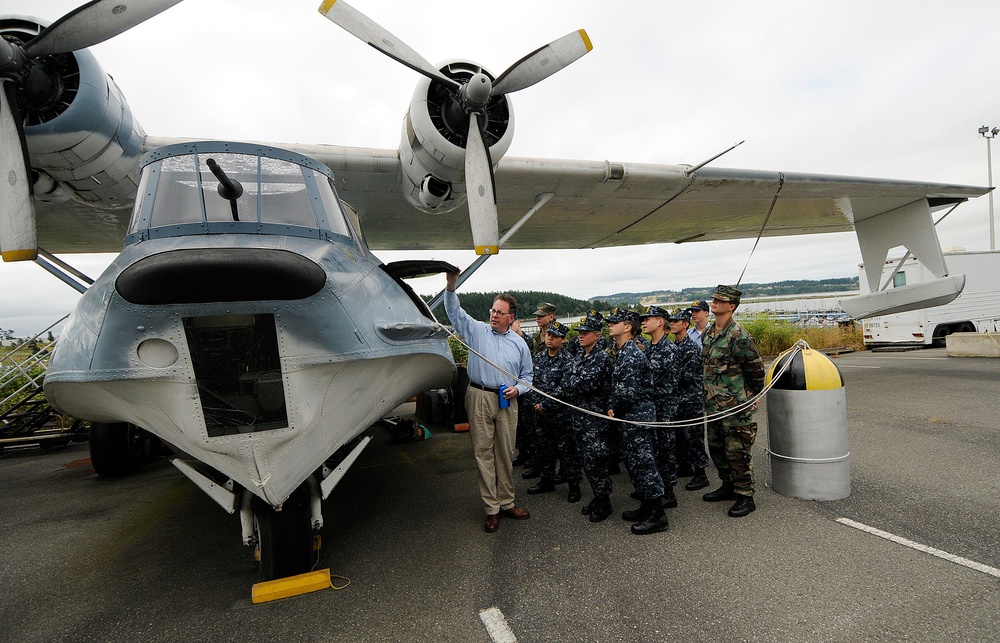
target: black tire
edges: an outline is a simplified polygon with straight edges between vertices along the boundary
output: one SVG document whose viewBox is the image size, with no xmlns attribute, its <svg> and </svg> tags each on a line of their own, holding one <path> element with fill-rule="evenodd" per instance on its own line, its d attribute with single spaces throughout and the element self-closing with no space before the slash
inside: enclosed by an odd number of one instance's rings
<svg viewBox="0 0 1000 643">
<path fill-rule="evenodd" d="M 312 531 L 308 489 L 303 485 L 296 490 L 284 504 L 281 511 L 275 511 L 273 507 L 255 496 L 254 501 L 254 514 L 258 541 L 260 570 L 263 580 L 267 581 L 303 573 L 310 571 L 313 563 Z"/>
<path fill-rule="evenodd" d="M 95 471 L 100 477 L 112 477 L 124 475 L 135 471 L 148 460 L 151 442 L 149 434 L 137 426 L 127 423 L 92 423 L 90 429 L 89 446 L 91 461 Z"/>
<path fill-rule="evenodd" d="M 946 325 L 935 327 L 932 342 L 932 346 L 937 347 L 946 347 L 946 337 L 952 333 L 952 328 Z"/>
</svg>

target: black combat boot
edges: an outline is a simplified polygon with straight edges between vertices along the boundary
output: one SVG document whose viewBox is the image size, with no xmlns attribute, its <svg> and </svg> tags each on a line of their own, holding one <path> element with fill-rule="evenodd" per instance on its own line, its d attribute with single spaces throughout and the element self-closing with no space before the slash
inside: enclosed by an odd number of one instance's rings
<svg viewBox="0 0 1000 643">
<path fill-rule="evenodd" d="M 612 512 L 612 505 L 609 497 L 606 496 L 602 497 L 595 497 L 593 501 L 592 500 L 593 507 L 589 517 L 589 522 L 601 522 L 610 516 Z"/>
<path fill-rule="evenodd" d="M 652 510 L 651 505 L 650 507 L 647 500 L 640 500 L 640 505 L 637 509 L 624 511 L 621 515 L 622 519 L 627 522 L 637 523 L 645 521 L 649 516 Z"/>
<path fill-rule="evenodd" d="M 756 510 L 755 503 L 752 496 L 742 495 L 738 495 L 738 498 L 735 504 L 729 509 L 728 514 L 731 517 L 742 517 Z"/>
<path fill-rule="evenodd" d="M 551 480 L 544 478 L 540 478 L 538 482 L 527 488 L 527 494 L 536 494 L 550 492 L 554 492 L 556 488 L 554 484 Z"/>
<path fill-rule="evenodd" d="M 693 477 L 685 486 L 685 490 L 694 491 L 708 486 L 709 482 L 703 468 L 699 468 L 695 470 Z"/>
<path fill-rule="evenodd" d="M 703 500 L 707 502 L 715 502 L 738 499 L 731 481 L 723 481 L 722 485 L 717 489 L 703 495 Z"/>
<path fill-rule="evenodd" d="M 675 508 L 679 505 L 675 494 L 672 488 L 667 488 L 662 499 L 662 506 L 665 508 Z"/>
<path fill-rule="evenodd" d="M 641 522 L 631 526 L 632 533 L 638 535 L 644 535 L 665 530 L 668 528 L 668 521 L 662 506 L 662 498 L 649 501 L 644 500 L 643 504 L 649 507 L 649 514 L 647 518 Z"/>
<path fill-rule="evenodd" d="M 574 503 L 580 501 L 581 497 L 581 489 L 579 483 L 569 483 L 569 486 L 567 496 L 567 502 Z"/>
</svg>

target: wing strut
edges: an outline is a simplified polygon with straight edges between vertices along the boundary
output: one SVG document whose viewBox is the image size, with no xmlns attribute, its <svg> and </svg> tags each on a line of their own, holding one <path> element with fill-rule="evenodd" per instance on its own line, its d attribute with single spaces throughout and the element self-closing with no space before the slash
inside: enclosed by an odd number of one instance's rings
<svg viewBox="0 0 1000 643">
<path fill-rule="evenodd" d="M 551 192 L 547 192 L 537 195 L 534 205 L 509 229 L 504 234 L 498 241 L 498 247 L 502 247 L 542 206 L 556 195 Z M 460 286 L 493 255 L 489 254 L 485 254 L 478 257 L 469 267 L 462 271 L 459 277 L 456 288 Z M 428 305 L 432 311 L 442 303 L 445 290 L 442 290 L 434 297 Z"/>
<path fill-rule="evenodd" d="M 37 250 L 39 255 L 33 260 L 41 267 L 80 293 L 85 292 L 89 286 L 93 284 L 94 280 L 82 272 L 74 268 L 57 257 L 39 247 Z"/>
</svg>

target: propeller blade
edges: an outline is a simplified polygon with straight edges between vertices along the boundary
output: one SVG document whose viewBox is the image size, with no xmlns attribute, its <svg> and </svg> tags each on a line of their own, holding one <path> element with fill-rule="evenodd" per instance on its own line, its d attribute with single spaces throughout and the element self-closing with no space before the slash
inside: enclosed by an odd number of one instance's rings
<svg viewBox="0 0 1000 643">
<path fill-rule="evenodd" d="M 0 94 L 0 254 L 5 262 L 33 260 L 37 257 L 37 246 L 34 208 L 24 139 L 18 124 L 20 120 L 14 97 L 15 89 L 11 83 L 2 83 Z"/>
<path fill-rule="evenodd" d="M 473 111 L 470 115 L 469 133 L 466 147 L 465 168 L 465 177 L 472 234 L 476 253 L 480 255 L 496 254 L 499 250 L 498 235 L 498 219 L 494 178 L 492 165 L 488 150 L 483 139 L 478 114 Z"/>
<path fill-rule="evenodd" d="M 27 56 L 34 57 L 74 51 L 92 46 L 120 34 L 171 7 L 177 4 L 182 0 L 94 0 L 64 15 L 28 43 L 24 49 Z"/>
<path fill-rule="evenodd" d="M 348 32 L 372 47 L 430 79 L 439 81 L 452 88 L 459 88 L 459 83 L 444 75 L 419 54 L 402 41 L 375 22 L 342 0 L 325 0 L 317 11 Z"/>
<path fill-rule="evenodd" d="M 529 54 L 503 72 L 493 84 L 492 95 L 507 94 L 523 89 L 537 83 L 567 66 L 592 50 L 593 46 L 586 32 L 580 29 L 554 41 Z"/>
</svg>

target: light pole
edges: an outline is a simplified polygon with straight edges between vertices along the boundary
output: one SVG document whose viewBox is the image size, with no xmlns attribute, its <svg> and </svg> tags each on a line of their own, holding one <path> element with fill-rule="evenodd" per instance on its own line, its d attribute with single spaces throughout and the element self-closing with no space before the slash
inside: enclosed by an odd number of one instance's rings
<svg viewBox="0 0 1000 643">
<path fill-rule="evenodd" d="M 993 188 L 992 173 L 991 139 L 1000 133 L 1000 128 L 997 127 L 981 126 L 977 132 L 987 140 L 988 173 L 989 187 Z M 990 250 L 995 250 L 995 232 L 994 223 L 993 194 L 992 189 L 989 194 L 989 212 L 990 218 L 989 222 L 990 242 Z"/>
</svg>

